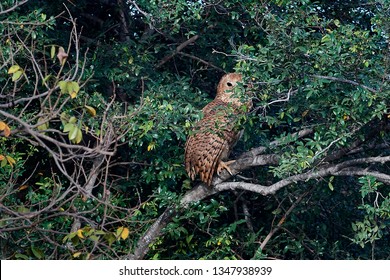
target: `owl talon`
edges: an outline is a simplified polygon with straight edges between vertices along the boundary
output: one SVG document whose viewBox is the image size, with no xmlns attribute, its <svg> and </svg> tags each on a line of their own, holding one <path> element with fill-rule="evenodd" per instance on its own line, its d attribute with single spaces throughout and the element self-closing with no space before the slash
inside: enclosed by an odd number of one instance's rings
<svg viewBox="0 0 390 280">
<path fill-rule="evenodd" d="M 229 172 L 229 174 L 233 176 L 233 174 L 229 166 L 230 165 L 236 161 L 234 160 L 233 160 L 226 162 L 220 161 L 218 166 L 217 169 L 217 174 L 220 175 L 220 174 L 224 168 L 225 169 Z"/>
</svg>

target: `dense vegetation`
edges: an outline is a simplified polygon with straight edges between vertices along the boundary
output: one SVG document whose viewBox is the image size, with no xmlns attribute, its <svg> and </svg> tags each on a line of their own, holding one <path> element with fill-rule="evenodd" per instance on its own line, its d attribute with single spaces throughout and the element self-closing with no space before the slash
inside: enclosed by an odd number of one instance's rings
<svg viewBox="0 0 390 280">
<path fill-rule="evenodd" d="M 150 0 L 47 1 L 41 0 L 0 0 L 0 241 L 1 259 L 390 259 L 390 72 L 390 5 L 388 0 L 318 0 L 230 0 L 226 1 Z M 218 80 L 226 72 L 240 72 L 252 85 L 254 108 L 242 122 L 245 132 L 230 158 L 238 159 L 232 166 L 233 176 L 224 171 L 211 189 L 188 179 L 183 165 L 184 145 L 191 127 L 201 116 L 201 108 L 213 98 Z"/>
</svg>

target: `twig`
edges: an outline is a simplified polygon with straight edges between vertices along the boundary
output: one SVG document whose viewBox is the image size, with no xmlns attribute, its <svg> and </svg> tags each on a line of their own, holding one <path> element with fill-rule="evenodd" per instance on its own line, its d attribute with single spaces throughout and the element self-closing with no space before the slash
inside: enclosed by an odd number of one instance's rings
<svg viewBox="0 0 390 280">
<path fill-rule="evenodd" d="M 213 49 L 212 53 L 222 54 L 223 55 L 227 57 L 236 57 L 237 59 L 237 61 L 245 61 L 245 60 L 258 62 L 262 62 L 264 63 L 266 61 L 261 61 L 255 58 L 250 57 L 246 55 L 240 54 L 242 53 L 234 54 L 229 54 Z"/>
<path fill-rule="evenodd" d="M 218 67 L 211 63 L 204 60 L 193 55 L 181 52 L 179 52 L 177 53 L 183 56 L 185 56 L 198 61 L 206 65 L 216 69 L 221 72 L 226 73 L 226 71 L 221 68 Z"/>
<path fill-rule="evenodd" d="M 330 80 L 335 81 L 352 84 L 352 85 L 359 86 L 371 92 L 375 93 L 379 92 L 377 90 L 361 84 L 354 81 L 342 78 L 333 77 L 329 76 L 317 75 L 311 75 L 311 77 L 315 77 L 316 78 Z"/>
<path fill-rule="evenodd" d="M 158 68 L 160 67 L 172 58 L 177 54 L 183 49 L 189 45 L 190 44 L 195 42 L 199 37 L 199 35 L 195 35 L 193 36 L 184 42 L 179 45 L 174 52 L 166 56 L 157 64 L 156 68 Z"/>
<path fill-rule="evenodd" d="M 266 245 L 272 237 L 281 227 L 285 221 L 286 219 L 293 210 L 302 200 L 305 196 L 313 190 L 313 188 L 306 192 L 305 192 L 301 195 L 298 198 L 289 208 L 285 213 L 276 226 L 271 230 L 263 241 L 260 246 L 260 249 L 263 250 Z"/>
<path fill-rule="evenodd" d="M 0 11 L 0 15 L 8 13 L 14 10 L 20 6 L 28 2 L 30 0 L 23 0 L 20 2 L 16 2 L 16 4 L 13 4 L 15 5 L 5 10 Z"/>
<path fill-rule="evenodd" d="M 290 100 L 290 96 L 298 92 L 298 89 L 294 90 L 293 90 L 290 88 L 287 94 L 286 98 L 284 98 L 272 101 L 266 104 L 264 107 L 277 103 L 284 102 L 288 102 Z"/>
<path fill-rule="evenodd" d="M 135 1 L 128 0 L 130 1 L 127 2 L 129 2 L 134 5 L 134 6 L 138 12 L 142 14 L 145 18 L 150 19 L 151 19 L 151 18 L 150 14 L 147 13 L 140 8 Z M 151 25 L 150 27 L 152 27 Z"/>
</svg>

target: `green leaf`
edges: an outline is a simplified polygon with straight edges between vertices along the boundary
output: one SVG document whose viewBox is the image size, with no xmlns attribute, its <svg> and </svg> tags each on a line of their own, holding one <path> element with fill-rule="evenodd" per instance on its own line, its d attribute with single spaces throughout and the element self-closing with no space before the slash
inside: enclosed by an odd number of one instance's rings
<svg viewBox="0 0 390 280">
<path fill-rule="evenodd" d="M 16 259 L 23 260 L 28 260 L 29 258 L 27 255 L 19 253 L 16 253 L 15 256 Z"/>
<path fill-rule="evenodd" d="M 189 245 L 192 239 L 193 239 L 194 235 L 188 235 L 186 238 L 187 245 L 188 243 Z"/>
<path fill-rule="evenodd" d="M 327 34 L 323 36 L 321 40 L 321 43 L 323 43 L 331 41 L 331 36 L 330 38 L 329 34 Z"/>
<path fill-rule="evenodd" d="M 64 125 L 63 133 L 64 132 L 68 132 L 68 137 L 70 141 L 77 144 L 81 142 L 82 138 L 82 133 L 81 129 L 73 122 L 76 122 L 78 120 L 74 117 L 72 117 L 69 121 L 69 122 Z"/>
<path fill-rule="evenodd" d="M 22 68 L 18 65 L 15 65 L 11 66 L 8 70 L 8 74 L 13 74 L 17 72 L 18 71 L 22 70 Z"/>
<path fill-rule="evenodd" d="M 77 122 L 77 118 L 73 116 L 69 119 L 69 123 L 75 124 Z"/>
<path fill-rule="evenodd" d="M 69 133 L 69 140 L 73 140 L 76 139 L 78 131 L 78 127 L 74 125 L 73 125 L 70 130 Z"/>
<path fill-rule="evenodd" d="M 61 93 L 65 94 L 66 93 L 68 92 L 67 87 L 68 84 L 67 83 L 69 82 L 65 81 L 60 81 L 58 84 L 60 88 Z"/>
<path fill-rule="evenodd" d="M 76 97 L 78 93 L 80 88 L 77 82 L 70 82 L 68 85 L 68 92 L 72 99 Z"/>
<path fill-rule="evenodd" d="M 4 157 L 1 161 L 0 167 L 4 168 L 7 164 L 8 162 L 6 158 Z"/>
<path fill-rule="evenodd" d="M 328 183 L 328 186 L 331 191 L 334 191 L 334 188 L 332 182 L 334 180 L 334 176 L 331 176 Z"/>
<path fill-rule="evenodd" d="M 77 82 L 71 81 L 60 81 L 58 84 L 60 88 L 61 93 L 70 95 L 72 99 L 76 97 L 80 89 L 79 85 Z"/>
<path fill-rule="evenodd" d="M 77 130 L 75 139 L 72 141 L 77 144 L 81 142 L 82 138 L 82 132 L 80 128 L 76 127 Z"/>
<path fill-rule="evenodd" d="M 32 246 L 31 245 L 31 250 L 33 254 L 36 258 L 40 259 L 44 258 L 44 254 L 42 250 L 36 247 Z"/>
<path fill-rule="evenodd" d="M 26 214 L 24 213 L 29 213 L 30 211 L 31 210 L 23 206 L 19 206 L 17 209 L 17 212 L 19 213 Z"/>
<path fill-rule="evenodd" d="M 281 213 L 283 211 L 279 208 L 278 208 L 273 211 L 272 212 L 273 215 L 277 215 Z"/>
<path fill-rule="evenodd" d="M 95 242 L 98 242 L 100 238 L 98 237 L 100 236 L 92 235 L 88 237 L 89 239 Z"/>
<path fill-rule="evenodd" d="M 114 234 L 113 233 L 109 233 L 105 235 L 104 234 L 104 239 L 106 239 L 109 244 L 110 247 L 114 241 L 115 243 L 116 238 Z"/>
<path fill-rule="evenodd" d="M 73 232 L 69 234 L 64 237 L 62 241 L 64 243 L 68 241 L 73 239 L 77 234 L 77 232 Z"/>
<path fill-rule="evenodd" d="M 47 83 L 50 79 L 55 78 L 53 75 L 47 75 L 42 81 L 42 85 L 47 85 Z"/>
<path fill-rule="evenodd" d="M 53 59 L 55 57 L 56 49 L 56 48 L 53 44 L 51 47 L 50 57 Z"/>
<path fill-rule="evenodd" d="M 62 112 L 60 116 L 60 118 L 62 125 L 63 125 L 65 126 L 68 122 L 69 117 L 67 113 L 66 112 Z"/>
<path fill-rule="evenodd" d="M 19 79 L 22 75 L 23 74 L 23 70 L 22 69 L 17 71 L 14 73 L 13 73 L 12 77 L 12 81 L 14 81 L 14 82 L 18 80 L 19 80 Z"/>
<path fill-rule="evenodd" d="M 67 123 L 64 127 L 63 132 L 68 132 L 72 130 L 75 126 L 73 123 Z"/>
</svg>

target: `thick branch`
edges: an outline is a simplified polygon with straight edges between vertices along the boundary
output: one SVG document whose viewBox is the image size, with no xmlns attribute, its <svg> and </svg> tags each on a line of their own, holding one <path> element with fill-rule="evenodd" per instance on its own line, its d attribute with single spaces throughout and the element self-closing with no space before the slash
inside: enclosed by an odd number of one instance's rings
<svg viewBox="0 0 390 280">
<path fill-rule="evenodd" d="M 295 183 L 310 180 L 314 180 L 329 176 L 373 176 L 380 181 L 390 184 L 390 175 L 374 171 L 370 171 L 364 168 L 358 166 L 376 163 L 385 163 L 390 161 L 390 156 L 368 157 L 348 160 L 336 164 L 319 166 L 318 168 L 299 174 L 286 177 L 270 185 L 265 185 L 243 182 L 225 182 L 234 175 L 244 170 L 255 166 L 274 165 L 278 163 L 280 157 L 276 154 L 264 154 L 279 145 L 286 145 L 290 141 L 294 141 L 299 138 L 306 137 L 314 132 L 310 129 L 305 129 L 294 134 L 289 138 L 281 138 L 270 143 L 268 147 L 260 146 L 242 154 L 230 167 L 232 174 L 226 171 L 222 172 L 220 176 L 216 176 L 213 181 L 213 187 L 210 188 L 203 184 L 199 184 L 185 194 L 180 202 L 180 209 L 186 209 L 190 204 L 222 191 L 229 191 L 242 190 L 257 193 L 265 196 L 267 195 L 274 194 L 279 190 Z M 168 208 L 154 223 L 137 245 L 134 255 L 131 256 L 132 259 L 139 259 L 144 257 L 149 249 L 149 245 L 160 235 L 162 230 L 178 211 L 172 211 L 172 208 Z M 270 235 L 269 238 L 280 228 L 281 222 Z M 261 246 L 264 247 L 268 240 L 264 240 Z"/>
<path fill-rule="evenodd" d="M 355 167 L 356 165 L 374 163 L 384 163 L 390 161 L 390 155 L 383 157 L 372 157 L 349 160 L 341 163 L 323 167 L 318 169 L 295 175 L 290 176 L 284 179 L 278 181 L 268 186 L 257 184 L 242 182 L 225 182 L 220 178 L 214 180 L 214 186 L 210 188 L 201 183 L 186 193 L 181 200 L 181 208 L 184 209 L 191 203 L 204 199 L 209 196 L 222 191 L 233 190 L 243 190 L 265 195 L 275 194 L 279 190 L 294 183 L 321 178 L 328 176 L 364 176 L 368 175 L 373 176 L 380 181 L 390 184 L 390 175 Z M 153 225 L 151 229 L 147 233 L 147 237 L 143 237 L 141 245 L 137 246 L 134 258 L 137 259 L 137 256 L 143 257 L 147 252 L 148 248 L 144 242 L 153 242 L 161 233 L 161 231 L 177 212 L 168 209 L 164 213 Z M 247 157 L 251 152 L 246 152 L 244 158 L 247 165 L 243 164 L 235 167 L 234 172 L 238 172 L 250 167 L 256 158 L 263 157 L 256 154 L 250 161 Z M 264 159 L 263 163 L 272 162 L 278 156 L 274 155 L 262 155 L 270 161 Z"/>
<path fill-rule="evenodd" d="M 127 22 L 124 10 L 125 10 L 125 6 L 123 2 L 123 0 L 119 0 L 117 1 L 119 8 L 119 16 L 121 24 L 121 27 L 122 31 L 120 35 L 122 41 L 129 41 L 130 37 L 130 29 Z"/>
<path fill-rule="evenodd" d="M 261 146 L 242 154 L 230 167 L 232 174 L 223 171 L 220 177 L 216 176 L 213 182 L 215 187 L 210 188 L 203 184 L 199 184 L 184 195 L 180 202 L 180 208 L 183 209 L 187 208 L 190 203 L 198 201 L 223 190 L 227 185 L 221 187 L 220 183 L 227 180 L 233 175 L 253 166 L 267 165 L 276 164 L 278 160 L 278 156 L 273 154 L 267 154 L 263 155 L 269 148 Z M 158 218 L 140 240 L 137 245 L 134 254 L 128 257 L 132 259 L 141 259 L 146 255 L 149 249 L 149 245 L 161 234 L 161 231 L 166 225 L 178 212 L 172 208 L 168 207 L 164 213 Z M 294 139 L 304 137 L 312 133 L 314 131 L 310 129 L 305 129 L 293 134 L 291 138 Z M 242 189 L 246 190 L 257 189 L 259 185 L 246 183 L 241 183 Z M 276 140 L 270 143 L 270 147 L 279 146 L 283 140 L 282 138 L 280 141 Z"/>
<path fill-rule="evenodd" d="M 390 162 L 390 156 L 386 156 L 384 157 L 373 157 L 354 159 L 337 164 L 309 171 L 308 172 L 290 176 L 271 185 L 267 186 L 242 182 L 227 182 L 216 185 L 213 189 L 216 192 L 228 190 L 234 190 L 238 189 L 245 190 L 265 195 L 274 194 L 282 188 L 297 182 L 311 180 L 333 175 L 334 176 L 361 176 L 370 175 L 375 177 L 379 180 L 386 183 L 390 183 L 390 175 L 378 172 L 371 172 L 361 168 L 351 168 L 361 164 L 380 163 Z"/>
<path fill-rule="evenodd" d="M 137 246 L 135 250 L 133 255 L 129 255 L 127 259 L 132 259 L 137 260 L 141 259 L 145 256 L 149 249 L 149 245 L 161 234 L 162 229 L 166 226 L 177 213 L 175 209 L 168 207 L 164 212 L 153 224 L 146 232 L 140 240 L 138 241 Z"/>
</svg>

